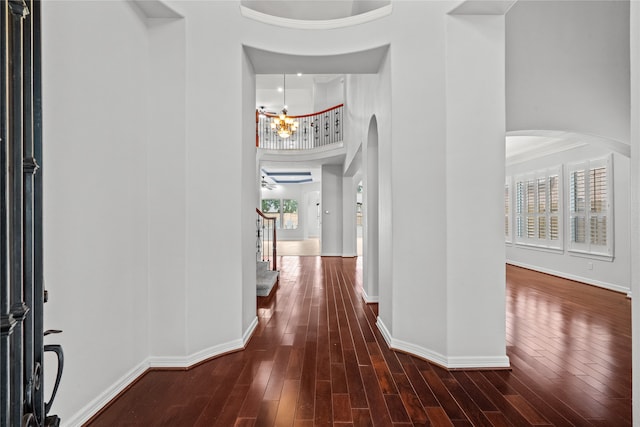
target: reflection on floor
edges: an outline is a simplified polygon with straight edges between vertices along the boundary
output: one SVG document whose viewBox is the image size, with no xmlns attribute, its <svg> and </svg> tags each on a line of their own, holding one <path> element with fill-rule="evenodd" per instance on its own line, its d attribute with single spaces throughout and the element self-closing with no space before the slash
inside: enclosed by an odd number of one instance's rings
<svg viewBox="0 0 640 427">
<path fill-rule="evenodd" d="M 320 256 L 320 241 L 317 237 L 305 240 L 288 240 L 290 241 L 280 240 L 277 243 L 277 252 L 278 256 Z M 362 256 L 362 237 L 357 237 L 357 252 L 358 256 Z"/>
</svg>

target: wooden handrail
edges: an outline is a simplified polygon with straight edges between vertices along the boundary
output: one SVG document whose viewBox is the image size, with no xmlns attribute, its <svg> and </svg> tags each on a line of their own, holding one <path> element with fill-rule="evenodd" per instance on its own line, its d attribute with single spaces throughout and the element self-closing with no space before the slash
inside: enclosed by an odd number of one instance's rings
<svg viewBox="0 0 640 427">
<path fill-rule="evenodd" d="M 279 114 L 256 111 L 256 147 L 271 150 L 304 150 L 317 148 L 341 142 L 343 137 L 343 118 L 344 104 L 340 104 L 325 110 L 303 115 L 287 116 L 298 121 L 298 130 L 287 138 L 282 138 L 273 127 L 272 120 L 276 120 Z"/>
<path fill-rule="evenodd" d="M 322 114 L 327 112 L 344 106 L 344 104 L 341 104 L 334 106 L 321 111 L 308 114 L 304 115 L 287 115 L 287 117 L 294 118 L 300 118 L 309 117 Z M 266 117 L 279 117 L 279 114 L 263 113 Z"/>
<path fill-rule="evenodd" d="M 260 209 L 256 208 L 256 213 L 265 220 L 273 221 L 273 235 L 272 244 L 273 266 L 273 271 L 277 271 L 277 242 L 276 223 L 276 219 L 266 216 Z"/>
</svg>

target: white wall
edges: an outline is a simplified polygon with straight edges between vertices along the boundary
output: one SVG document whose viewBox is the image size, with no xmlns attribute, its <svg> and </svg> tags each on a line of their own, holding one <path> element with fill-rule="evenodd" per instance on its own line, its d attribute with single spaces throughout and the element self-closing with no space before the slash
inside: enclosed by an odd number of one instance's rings
<svg viewBox="0 0 640 427">
<path fill-rule="evenodd" d="M 353 257 L 357 256 L 357 233 L 356 224 L 357 220 L 356 216 L 357 204 L 357 189 L 360 179 L 353 176 L 343 176 L 342 201 L 342 257 Z"/>
<path fill-rule="evenodd" d="M 505 85 L 504 64 L 505 18 L 501 15 L 474 16 L 454 15 L 447 19 L 447 38 L 446 179 L 447 329 L 447 348 L 445 353 L 449 366 L 509 366 L 506 354 L 505 283 L 501 217 L 503 194 L 505 148 L 504 143 L 505 121 L 504 89 Z M 468 227 L 471 223 L 482 225 Z"/>
<path fill-rule="evenodd" d="M 255 259 L 253 214 L 256 198 L 256 165 L 248 146 L 253 147 L 253 74 L 259 68 L 245 59 L 243 45 L 308 57 L 362 51 L 382 46 L 391 46 L 377 76 L 364 76 L 358 102 L 373 101 L 348 118 L 357 130 L 349 134 L 347 162 L 352 160 L 364 140 L 372 113 L 379 123 L 379 158 L 380 324 L 392 344 L 449 356 L 449 342 L 469 341 L 467 347 L 452 347 L 456 357 L 486 355 L 487 346 L 473 339 L 478 329 L 463 330 L 449 321 L 445 310 L 466 308 L 467 298 L 460 306 L 444 308 L 450 284 L 446 266 L 465 262 L 464 253 L 447 253 L 447 191 L 443 184 L 453 171 L 447 171 L 445 15 L 454 5 L 446 2 L 396 2 L 392 14 L 361 25 L 330 30 L 293 29 L 256 22 L 240 14 L 238 2 L 170 2 L 170 6 L 186 18 L 183 24 L 171 24 L 155 35 L 126 2 L 51 2 L 44 6 L 45 108 L 46 278 L 52 298 L 47 307 L 47 325 L 66 330 L 61 339 L 68 359 L 57 409 L 72 424 L 95 409 L 96 399 L 126 384 L 145 363 L 186 366 L 203 358 L 242 347 L 256 323 L 248 264 Z M 323 183 L 335 189 L 323 192 L 322 208 L 334 214 L 323 215 L 323 254 L 342 256 L 342 167 L 324 170 Z M 475 277 L 492 311 L 505 313 L 502 291 L 485 287 L 495 276 Z M 167 88 L 168 110 L 149 104 L 162 101 L 154 86 L 175 78 L 185 91 Z M 176 333 L 161 340 L 159 328 L 149 326 L 170 309 Z M 163 127 L 162 150 L 154 151 L 156 120 L 171 118 Z M 492 344 L 505 338 L 502 328 L 486 327 L 482 334 Z M 444 226 L 416 228 L 416 212 L 426 215 L 426 222 Z M 488 253 L 486 260 L 491 266 L 503 255 Z M 179 60 L 162 73 L 156 68 L 175 59 Z M 465 316 L 479 317 L 472 304 Z M 160 58 L 163 43 L 170 58 Z M 169 208 L 175 218 L 156 209 Z M 229 216 L 229 205 L 241 213 Z M 467 149 L 462 138 L 456 147 Z M 103 348 L 119 349 L 108 354 Z"/>
<path fill-rule="evenodd" d="M 255 258 L 247 257 L 247 253 L 255 253 L 256 226 L 255 202 L 259 193 L 257 185 L 257 171 L 255 167 L 256 160 L 255 135 L 255 123 L 249 120 L 242 123 L 243 127 L 241 145 L 241 163 L 246 170 L 241 179 L 241 201 L 240 205 L 241 231 L 241 247 L 240 254 L 242 269 L 242 294 L 241 301 L 243 309 L 241 331 L 243 335 L 243 342 L 247 340 L 250 334 L 257 325 L 256 274 Z M 246 117 L 255 114 L 255 73 L 249 59 L 245 54 L 242 58 L 242 78 L 243 86 L 248 90 L 242 91 L 242 115 Z"/>
<path fill-rule="evenodd" d="M 52 412 L 60 415 L 65 422 L 145 360 L 149 353 L 148 257 L 147 176 L 148 111 L 149 47 L 145 25 L 131 5 L 120 2 L 48 2 L 43 4 L 43 38 L 44 222 L 44 264 L 45 284 L 51 297 L 45 308 L 45 328 L 63 329 L 64 333 L 46 338 L 45 343 L 62 343 L 65 354 L 64 374 Z M 53 378 L 47 374 L 45 382 L 51 384 Z"/>
<path fill-rule="evenodd" d="M 306 193 L 306 218 L 305 223 L 306 225 L 304 238 L 320 238 L 320 222 L 321 216 L 319 212 L 321 208 L 320 204 L 321 200 L 320 195 L 320 190 L 314 190 L 312 189 Z M 314 184 L 316 185 L 320 186 L 320 184 Z"/>
<path fill-rule="evenodd" d="M 545 129 L 554 130 L 568 130 L 594 134 L 625 142 L 629 142 L 629 1 L 583 1 L 517 1 L 507 15 L 507 130 Z"/>
<path fill-rule="evenodd" d="M 314 107 L 313 111 L 316 112 L 322 111 L 340 104 L 344 103 L 344 76 L 339 76 L 327 82 L 315 82 L 313 89 L 313 99 Z"/>
<path fill-rule="evenodd" d="M 406 27 L 413 29 L 413 36 L 394 39 L 390 48 L 391 102 L 391 137 L 389 141 L 379 140 L 379 203 L 382 208 L 390 202 L 392 207 L 391 218 L 382 209 L 379 216 L 380 228 L 391 227 L 391 232 L 387 237 L 380 235 L 380 260 L 386 259 L 385 251 L 392 255 L 391 277 L 392 306 L 388 309 L 391 316 L 391 325 L 385 317 L 383 289 L 380 290 L 380 317 L 397 347 L 412 346 L 426 357 L 446 354 L 447 348 L 446 304 L 447 284 L 446 225 L 447 221 L 446 202 L 446 144 L 445 15 L 450 9 L 444 2 L 432 2 L 421 4 L 398 2 L 394 7 L 394 17 Z M 382 289 L 387 280 L 381 268 L 379 281 Z M 415 227 L 419 224 L 439 224 L 434 227 Z M 385 123 L 383 118 L 376 116 L 379 124 Z M 438 358 L 439 363 L 447 363 Z"/>
<path fill-rule="evenodd" d="M 321 183 L 322 183 L 321 198 L 321 256 L 342 256 L 343 205 L 343 182 L 342 167 L 339 165 L 323 165 Z"/>
<path fill-rule="evenodd" d="M 345 93 L 346 116 L 345 139 L 348 143 L 345 164 L 345 173 L 355 167 L 360 168 L 364 190 L 362 198 L 363 206 L 363 297 L 367 302 L 380 302 L 380 316 L 389 328 L 392 323 L 391 315 L 387 315 L 391 310 L 391 264 L 392 260 L 391 243 L 391 158 L 390 63 L 388 55 L 378 74 L 372 75 L 363 74 L 346 76 Z M 384 298 L 380 298 L 379 279 L 381 271 L 385 271 L 385 284 L 387 292 Z M 384 203 L 379 206 L 379 192 L 384 194 Z M 382 162 L 377 161 L 380 149 L 384 153 Z M 379 251 L 385 252 L 385 257 L 378 257 Z M 381 215 L 385 218 L 383 224 L 378 220 Z M 380 241 L 386 242 L 381 247 Z M 374 129 L 370 129 L 373 122 Z"/>
<path fill-rule="evenodd" d="M 319 200 L 316 195 L 320 188 L 320 183 L 309 183 L 305 184 L 277 184 L 273 190 L 261 189 L 261 199 L 293 199 L 298 201 L 298 227 L 295 229 L 278 229 L 277 234 L 277 240 L 303 240 L 309 237 L 319 237 L 319 231 L 315 223 L 315 217 L 316 213 L 315 204 L 315 200 Z M 313 210 L 312 214 L 314 219 L 314 223 L 309 223 L 309 200 L 312 200 L 313 206 Z"/>
<path fill-rule="evenodd" d="M 373 116 L 370 121 L 366 142 L 364 146 L 365 168 L 363 184 L 363 254 L 364 258 L 363 269 L 363 294 L 366 301 L 371 302 L 379 301 L 379 290 L 379 236 L 380 232 L 379 219 L 380 206 L 379 201 L 379 189 L 380 185 L 379 174 L 379 162 L 378 124 L 376 116 Z"/>
<path fill-rule="evenodd" d="M 186 356 L 185 328 L 186 292 L 186 160 L 185 97 L 186 79 L 184 46 L 185 42 L 185 20 L 152 19 L 147 22 L 150 62 L 148 84 L 149 123 L 154 125 L 148 127 L 149 136 L 147 145 L 148 171 L 148 238 L 149 266 L 148 270 L 149 296 L 149 354 L 155 357 Z"/>
<path fill-rule="evenodd" d="M 243 125 L 242 114 L 248 111 L 242 88 L 248 76 L 239 42 L 238 4 L 233 2 L 175 2 L 173 6 L 187 17 L 186 49 L 187 67 L 187 135 L 186 206 L 188 218 L 187 225 L 187 354 L 212 353 L 241 345 L 241 338 L 247 331 L 242 330 L 243 298 L 250 298 L 243 290 L 247 258 L 255 261 L 255 247 L 250 250 L 246 240 L 251 239 L 255 245 L 255 235 L 242 232 L 246 227 L 255 228 L 254 221 L 249 225 L 242 209 L 256 211 L 252 198 L 250 206 L 243 194 L 249 179 L 255 180 L 255 160 L 250 163 L 244 152 L 243 143 L 248 143 Z M 230 216 L 227 207 L 236 207 L 242 214 Z M 255 92 L 255 85 L 245 83 L 248 90 Z M 225 207 L 221 209 L 220 200 L 224 200 Z M 221 57 L 226 65 L 221 67 Z M 250 120 L 256 119 L 253 113 Z"/>
<path fill-rule="evenodd" d="M 486 247 L 503 247 L 498 223 L 490 218 L 500 214 L 501 198 L 494 184 L 503 180 L 504 154 L 504 105 L 498 96 L 504 86 L 503 78 L 504 50 L 503 18 L 486 19 L 478 25 L 467 20 L 452 28 L 445 28 L 444 14 L 452 8 L 446 3 L 413 3 L 394 2 L 388 62 L 383 63 L 378 76 L 348 76 L 346 102 L 348 106 L 347 169 L 366 139 L 371 114 L 375 112 L 379 127 L 379 325 L 391 345 L 446 364 L 503 366 L 507 363 L 504 344 L 504 260 L 500 249 L 487 251 Z M 480 205 L 493 199 L 491 206 L 482 205 L 492 226 L 470 244 L 457 230 L 459 222 L 453 222 L 456 186 L 447 184 L 453 177 L 458 182 L 473 178 Z M 475 174 L 472 178 L 456 159 L 483 158 L 492 174 Z M 452 80 L 463 87 L 455 92 L 456 84 L 446 85 L 445 72 L 454 68 L 460 78 Z M 456 60 L 445 64 L 446 47 L 456 45 Z M 468 264 L 478 273 L 470 277 L 455 269 Z M 468 120 L 478 114 L 468 114 L 466 107 L 483 111 L 482 120 Z M 479 295 L 487 303 L 480 308 L 471 302 Z M 479 67 L 478 58 L 484 55 L 494 59 Z M 470 68 L 478 70 L 470 84 L 467 74 Z M 433 227 L 415 227 L 418 222 L 422 224 L 439 224 Z M 411 37 L 397 29 L 411 28 Z M 477 259 L 477 253 L 483 253 L 482 262 Z M 478 137 L 487 142 L 477 144 Z M 363 165 L 367 156 L 363 149 Z"/>
<path fill-rule="evenodd" d="M 579 256 L 568 251 L 569 229 L 567 222 L 568 195 L 566 168 L 563 180 L 564 210 L 564 250 L 560 253 L 529 248 L 513 243 L 507 243 L 506 248 L 507 262 L 595 285 L 622 292 L 629 292 L 631 287 L 630 194 L 630 181 L 629 158 L 619 153 L 613 153 L 613 182 L 614 186 L 613 201 L 614 223 L 613 227 L 614 257 L 612 261 L 591 257 Z M 506 175 L 512 177 L 550 167 L 554 167 L 580 161 L 602 158 L 612 153 L 607 147 L 589 145 L 506 166 Z"/>
<path fill-rule="evenodd" d="M 631 102 L 631 109 L 633 113 L 631 117 L 631 160 L 630 164 L 631 174 L 631 227 L 630 236 L 632 245 L 631 250 L 632 259 L 637 260 L 640 256 L 640 158 L 637 154 L 640 150 L 640 115 L 636 113 L 640 110 L 640 3 L 632 2 L 630 6 L 631 27 L 630 32 L 630 44 Z M 633 357 L 632 374 L 633 389 L 638 390 L 640 386 L 640 360 L 638 356 L 640 348 L 640 298 L 635 297 L 632 301 L 632 353 Z M 640 263 L 632 261 L 631 284 L 633 295 L 640 295 Z M 634 393 L 633 402 L 633 420 L 640 420 L 640 399 L 638 399 L 638 393 Z"/>
</svg>

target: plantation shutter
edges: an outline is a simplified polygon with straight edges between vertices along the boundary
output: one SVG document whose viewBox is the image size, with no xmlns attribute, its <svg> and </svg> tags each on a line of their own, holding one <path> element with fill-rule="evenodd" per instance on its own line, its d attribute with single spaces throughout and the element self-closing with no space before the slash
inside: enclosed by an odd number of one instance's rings
<svg viewBox="0 0 640 427">
<path fill-rule="evenodd" d="M 560 238 L 560 191 L 559 189 L 560 179 L 559 175 L 552 175 L 548 177 L 549 197 L 549 206 L 548 210 L 549 214 L 549 239 L 553 241 L 558 241 Z"/>
<path fill-rule="evenodd" d="M 511 197 L 510 192 L 511 182 L 511 178 L 507 177 L 505 184 L 504 191 L 504 211 L 505 215 L 504 222 L 504 233 L 506 242 L 511 242 L 511 226 L 510 222 L 511 208 Z"/>
<path fill-rule="evenodd" d="M 573 251 L 590 253 L 596 255 L 613 256 L 612 215 L 611 189 L 612 183 L 612 155 L 605 158 L 576 164 L 570 166 L 569 182 L 570 200 L 570 213 L 569 220 L 571 229 L 569 250 Z"/>
<path fill-rule="evenodd" d="M 569 192 L 570 192 L 570 217 L 569 221 L 570 225 L 570 243 L 573 248 L 577 248 L 586 243 L 586 215 L 585 208 L 586 188 L 584 166 L 581 166 L 580 169 L 574 170 L 570 172 Z"/>
<path fill-rule="evenodd" d="M 537 203 L 537 237 L 542 240 L 546 240 L 547 236 L 547 225 L 546 221 L 547 201 L 546 177 L 541 177 L 537 179 L 536 187 L 537 191 L 536 197 Z"/>
<path fill-rule="evenodd" d="M 516 184 L 516 237 L 519 241 L 524 238 L 524 213 L 525 209 L 524 206 L 525 202 L 524 189 L 524 182 L 518 180 Z"/>
<path fill-rule="evenodd" d="M 562 217 L 562 166 L 554 167 L 514 177 L 515 187 L 515 209 L 516 243 L 530 246 L 563 250 Z"/>
<path fill-rule="evenodd" d="M 607 199 L 607 172 L 606 167 L 599 167 L 594 169 L 590 169 L 590 177 L 589 181 L 590 185 L 590 243 L 593 245 L 606 246 L 607 242 L 607 212 L 608 208 Z"/>
</svg>

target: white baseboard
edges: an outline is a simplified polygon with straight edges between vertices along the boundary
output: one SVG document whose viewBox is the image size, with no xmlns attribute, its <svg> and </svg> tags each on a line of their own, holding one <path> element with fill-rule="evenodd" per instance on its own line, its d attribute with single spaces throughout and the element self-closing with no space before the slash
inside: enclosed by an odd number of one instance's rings
<svg viewBox="0 0 640 427">
<path fill-rule="evenodd" d="M 467 357 L 448 357 L 448 362 L 447 369 L 487 369 L 510 368 L 510 361 L 507 355 L 502 356 L 489 356 Z"/>
<path fill-rule="evenodd" d="M 463 357 L 448 357 L 426 348 L 417 345 L 393 338 L 383 321 L 378 317 L 376 324 L 390 348 L 411 354 L 427 360 L 449 369 L 487 369 L 506 368 L 510 367 L 509 357 L 505 356 L 485 356 Z"/>
<path fill-rule="evenodd" d="M 148 358 L 132 369 L 119 379 L 110 387 L 86 405 L 79 411 L 70 418 L 64 420 L 65 426 L 73 427 L 80 426 L 85 423 L 113 399 L 117 396 L 131 384 L 147 371 L 149 367 Z"/>
<path fill-rule="evenodd" d="M 149 358 L 149 367 L 154 368 L 180 368 L 187 369 L 199 363 L 211 358 L 231 352 L 243 349 L 244 345 L 242 339 L 238 339 L 229 342 L 207 348 L 187 356 L 172 356 L 168 357 L 158 356 L 153 356 Z"/>
<path fill-rule="evenodd" d="M 627 294 L 630 294 L 630 289 L 622 286 L 589 278 L 558 271 L 551 269 L 536 266 L 516 261 L 506 260 L 506 263 L 512 265 L 536 271 L 571 280 L 588 284 L 610 290 Z"/>
<path fill-rule="evenodd" d="M 242 339 L 242 347 L 244 348 L 248 342 L 251 338 L 255 330 L 258 325 L 258 318 L 256 315 L 253 320 L 244 333 L 243 332 Z"/>
<path fill-rule="evenodd" d="M 370 296 L 368 295 L 363 287 L 361 287 L 361 294 L 363 299 L 365 303 L 369 304 L 370 303 L 378 303 L 379 301 L 379 296 Z"/>
<path fill-rule="evenodd" d="M 69 419 L 64 421 L 65 426 L 74 427 L 84 424 L 129 386 L 151 368 L 178 368 L 187 369 L 205 360 L 231 352 L 244 349 L 256 328 L 258 324 L 258 319 L 256 316 L 244 333 L 242 338 L 218 345 L 207 348 L 187 356 L 171 356 L 167 357 L 159 356 L 153 356 L 149 357 L 118 380 L 106 390 L 75 414 Z"/>
</svg>

